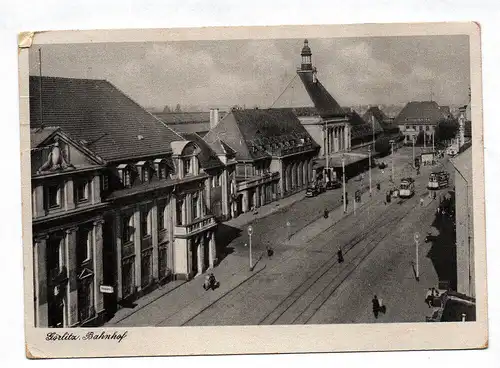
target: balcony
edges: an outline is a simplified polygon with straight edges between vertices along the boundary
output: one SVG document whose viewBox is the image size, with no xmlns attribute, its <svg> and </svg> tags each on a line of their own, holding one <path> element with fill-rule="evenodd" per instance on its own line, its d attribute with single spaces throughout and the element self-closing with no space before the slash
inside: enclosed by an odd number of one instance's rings
<svg viewBox="0 0 500 368">
<path fill-rule="evenodd" d="M 206 215 L 205 217 L 198 219 L 191 223 L 186 225 L 178 225 L 174 227 L 174 236 L 180 238 L 187 238 L 191 236 L 205 231 L 216 226 L 215 217 L 212 215 Z"/>
</svg>

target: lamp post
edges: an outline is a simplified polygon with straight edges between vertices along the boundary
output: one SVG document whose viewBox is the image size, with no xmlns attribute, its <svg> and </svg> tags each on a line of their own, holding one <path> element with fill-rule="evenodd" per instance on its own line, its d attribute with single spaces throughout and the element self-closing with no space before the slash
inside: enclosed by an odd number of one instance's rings
<svg viewBox="0 0 500 368">
<path fill-rule="evenodd" d="M 412 135 L 412 146 L 413 162 L 413 168 L 415 168 L 416 167 L 415 162 L 415 135 Z"/>
<path fill-rule="evenodd" d="M 369 145 L 368 149 L 369 161 L 369 188 L 370 198 L 372 194 L 372 184 L 371 167 L 371 148 Z"/>
<path fill-rule="evenodd" d="M 373 115 L 372 116 L 372 120 L 371 118 L 372 126 L 372 138 L 373 148 L 375 151 L 375 124 L 374 126 L 375 119 Z"/>
<path fill-rule="evenodd" d="M 342 174 L 343 184 L 343 200 L 344 214 L 346 211 L 346 194 L 345 177 L 345 159 L 343 154 L 342 156 L 342 168 L 343 176 Z"/>
<path fill-rule="evenodd" d="M 329 178 L 329 139 L 328 124 L 328 120 L 326 120 L 325 123 L 325 129 L 326 147 L 325 151 L 326 165 L 325 163 L 326 169 L 326 175 L 328 180 Z"/>
<path fill-rule="evenodd" d="M 414 237 L 416 253 L 416 271 L 415 269 L 416 275 L 416 280 L 418 283 L 419 279 L 419 236 L 420 236 L 418 232 L 415 232 Z"/>
<path fill-rule="evenodd" d="M 249 266 L 251 272 L 253 267 L 252 264 L 252 239 L 253 227 L 250 225 L 247 230 L 249 238 Z"/>
<path fill-rule="evenodd" d="M 389 142 L 391 145 L 391 181 L 394 182 L 394 148 L 394 140 L 390 140 Z"/>
</svg>

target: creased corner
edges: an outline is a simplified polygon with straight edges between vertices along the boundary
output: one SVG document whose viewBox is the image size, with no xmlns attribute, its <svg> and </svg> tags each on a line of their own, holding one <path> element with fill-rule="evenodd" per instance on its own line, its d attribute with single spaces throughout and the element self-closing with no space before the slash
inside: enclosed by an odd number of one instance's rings
<svg viewBox="0 0 500 368">
<path fill-rule="evenodd" d="M 32 353 L 28 347 L 28 344 L 25 343 L 25 349 L 26 357 L 29 359 L 41 359 L 44 357 L 40 356 L 37 356 Z"/>
<path fill-rule="evenodd" d="M 21 48 L 29 48 L 32 46 L 34 35 L 35 37 L 35 32 L 20 32 L 18 36 L 18 47 Z"/>
</svg>

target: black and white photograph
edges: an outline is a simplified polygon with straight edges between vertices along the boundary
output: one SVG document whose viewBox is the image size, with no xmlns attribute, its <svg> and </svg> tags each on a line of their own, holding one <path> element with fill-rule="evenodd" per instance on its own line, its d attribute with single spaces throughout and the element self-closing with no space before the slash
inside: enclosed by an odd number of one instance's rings
<svg viewBox="0 0 500 368">
<path fill-rule="evenodd" d="M 119 41 L 35 42 L 25 49 L 24 107 L 22 139 L 26 142 L 24 176 L 26 189 L 24 250 L 25 254 L 27 326 L 43 332 L 45 340 L 129 340 L 135 327 L 206 327 L 345 326 L 423 326 L 475 326 L 478 322 L 487 340 L 484 233 L 484 213 L 480 85 L 472 74 L 479 50 L 473 42 L 479 31 L 471 24 L 462 24 L 466 31 L 406 34 L 401 32 L 367 35 L 327 32 L 295 31 L 267 37 L 212 37 Z"/>
</svg>

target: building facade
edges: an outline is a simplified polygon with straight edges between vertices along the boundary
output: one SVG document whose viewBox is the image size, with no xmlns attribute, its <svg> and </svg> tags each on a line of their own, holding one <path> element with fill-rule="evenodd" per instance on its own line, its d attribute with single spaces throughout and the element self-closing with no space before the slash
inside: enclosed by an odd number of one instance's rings
<svg viewBox="0 0 500 368">
<path fill-rule="evenodd" d="M 31 130 L 32 207 L 33 252 L 35 325 L 39 327 L 68 327 L 81 326 L 94 323 L 103 316 L 104 309 L 103 296 L 98 288 L 103 282 L 103 264 L 102 260 L 103 248 L 103 212 L 106 208 L 101 199 L 101 174 L 103 170 L 103 161 L 58 128 L 47 127 Z"/>
<path fill-rule="evenodd" d="M 237 214 L 244 213 L 301 190 L 304 190 L 312 179 L 312 161 L 319 148 L 290 109 L 251 109 L 243 110 L 235 109 L 222 119 L 204 138 L 218 153 L 223 154 L 228 151 L 232 152 L 237 163 L 234 176 L 236 193 L 232 195 L 234 199 L 233 209 Z"/>
<path fill-rule="evenodd" d="M 455 167 L 455 203 L 456 207 L 455 211 L 457 259 L 457 291 L 468 296 L 475 298 L 474 246 L 473 217 L 472 169 L 472 148 L 468 148 L 453 159 L 453 163 Z"/>
<path fill-rule="evenodd" d="M 422 138 L 422 143 L 425 145 L 432 145 L 432 142 L 438 123 L 446 118 L 445 114 L 440 108 L 438 104 L 434 101 L 412 101 L 405 106 L 395 119 L 394 123 L 398 126 L 403 135 L 405 144 L 412 144 L 413 140 L 417 142 L 420 135 Z"/>
<path fill-rule="evenodd" d="M 217 226 L 216 217 L 230 214 L 229 196 L 231 192 L 230 177 L 234 175 L 236 162 L 227 157 L 227 166 L 209 152 L 209 148 L 199 136 L 187 139 L 176 133 L 106 81 L 45 77 L 30 77 L 30 112 L 32 159 L 34 277 L 35 289 L 36 326 L 63 327 L 98 324 L 122 305 L 141 296 L 161 284 L 173 279 L 189 279 L 201 274 L 216 264 L 215 230 Z M 221 189 L 219 202 L 212 201 L 219 187 L 224 187 L 227 194 Z"/>
</svg>

